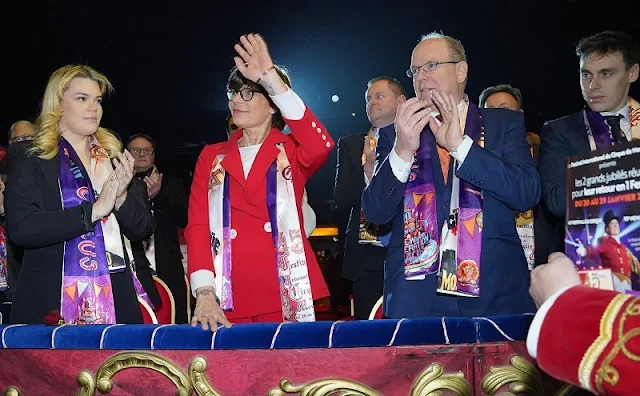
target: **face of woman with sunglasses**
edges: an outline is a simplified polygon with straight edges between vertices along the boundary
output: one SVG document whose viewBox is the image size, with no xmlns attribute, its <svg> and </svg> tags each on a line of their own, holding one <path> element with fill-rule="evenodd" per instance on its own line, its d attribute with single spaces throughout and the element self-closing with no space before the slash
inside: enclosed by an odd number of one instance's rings
<svg viewBox="0 0 640 396">
<path fill-rule="evenodd" d="M 265 125 L 270 125 L 272 116 L 275 112 L 266 97 L 260 91 L 256 91 L 244 85 L 239 91 L 228 90 L 227 94 L 229 101 L 229 106 L 234 122 L 238 128 L 247 129 L 258 127 Z"/>
</svg>

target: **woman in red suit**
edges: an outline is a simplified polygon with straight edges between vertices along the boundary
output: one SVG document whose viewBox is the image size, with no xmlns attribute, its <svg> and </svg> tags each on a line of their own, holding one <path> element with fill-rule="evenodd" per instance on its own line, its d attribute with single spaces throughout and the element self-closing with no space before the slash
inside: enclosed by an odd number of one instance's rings
<svg viewBox="0 0 640 396">
<path fill-rule="evenodd" d="M 234 48 L 238 54 L 234 59 L 236 66 L 231 73 L 227 85 L 230 111 L 239 130 L 228 141 L 206 146 L 200 154 L 193 179 L 189 205 L 189 220 L 185 233 L 188 251 L 188 270 L 197 303 L 191 325 L 202 324 L 203 329 L 216 328 L 218 322 L 228 327 L 230 323 L 257 322 L 314 321 L 313 300 L 328 296 L 328 290 L 302 225 L 302 196 L 306 182 L 325 162 L 335 144 L 324 127 L 291 89 L 289 79 L 283 70 L 273 64 L 264 39 L 258 35 L 249 34 L 241 37 Z M 282 133 L 286 122 L 291 131 L 290 135 Z"/>
</svg>

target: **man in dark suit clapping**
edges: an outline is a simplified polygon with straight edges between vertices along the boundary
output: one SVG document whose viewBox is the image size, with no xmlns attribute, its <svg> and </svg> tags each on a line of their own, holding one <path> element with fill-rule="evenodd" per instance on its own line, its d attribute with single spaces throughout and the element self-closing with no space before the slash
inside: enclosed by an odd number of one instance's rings
<svg viewBox="0 0 640 396">
<path fill-rule="evenodd" d="M 369 224 L 361 210 L 361 195 L 365 185 L 372 179 L 376 157 L 376 145 L 379 129 L 393 123 L 398 105 L 406 100 L 405 92 L 400 82 L 393 78 L 381 76 L 369 81 L 365 96 L 367 116 L 373 127 L 366 133 L 359 133 L 346 136 L 338 140 L 338 158 L 334 196 L 338 208 L 349 212 L 349 219 L 345 236 L 345 247 L 342 271 L 343 277 L 353 282 L 355 319 L 367 319 L 371 310 L 378 299 L 382 296 L 384 262 L 387 251 L 379 237 L 389 232 L 387 228 Z"/>
</svg>

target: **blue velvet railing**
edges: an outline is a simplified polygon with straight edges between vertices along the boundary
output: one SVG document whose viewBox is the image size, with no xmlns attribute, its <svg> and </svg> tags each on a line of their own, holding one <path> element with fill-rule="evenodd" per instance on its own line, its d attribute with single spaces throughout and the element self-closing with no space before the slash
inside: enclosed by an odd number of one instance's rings
<svg viewBox="0 0 640 396">
<path fill-rule="evenodd" d="M 389 346 L 430 345 L 525 340 L 533 315 L 511 315 L 485 318 L 438 318 L 333 322 L 322 322 L 288 324 L 268 323 L 244 324 L 236 325 L 229 329 L 221 328 L 214 333 L 186 325 L 90 325 L 84 326 L 0 325 L 1 348 L 44 349 L 89 349 L 152 350 L 266 349 L 372 347 Z"/>
</svg>

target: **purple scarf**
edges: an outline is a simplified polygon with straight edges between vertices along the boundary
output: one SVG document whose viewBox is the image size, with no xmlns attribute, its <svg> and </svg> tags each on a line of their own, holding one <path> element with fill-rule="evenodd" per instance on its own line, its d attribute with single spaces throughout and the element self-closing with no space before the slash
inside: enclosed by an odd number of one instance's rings
<svg viewBox="0 0 640 396">
<path fill-rule="evenodd" d="M 61 298 L 61 314 L 67 324 L 109 324 L 116 323 L 115 310 L 111 284 L 111 272 L 125 272 L 124 246 L 122 246 L 122 236 L 114 214 L 96 223 L 95 230 L 64 242 L 63 275 Z M 87 173 L 73 148 L 65 139 L 61 138 L 59 142 L 59 179 L 63 210 L 79 206 L 85 201 L 93 204 L 96 200 L 94 189 Z M 95 176 L 106 178 L 112 169 L 105 151 L 94 137 L 91 153 Z M 132 281 L 138 297 L 145 301 L 151 308 L 155 308 L 136 276 L 135 271 L 131 270 Z M 118 252 L 109 252 L 105 240 L 105 228 L 108 232 L 110 241 L 116 244 Z M 130 250 L 129 257 L 133 257 Z"/>
<path fill-rule="evenodd" d="M 101 220 L 95 224 L 94 232 L 90 232 L 66 241 L 64 245 L 63 274 L 61 301 L 61 314 L 66 324 L 116 324 L 115 310 L 109 270 Z M 85 201 L 93 204 L 96 200 L 95 193 L 87 173 L 73 148 L 65 139 L 61 138 L 59 144 L 59 178 L 63 209 L 68 209 L 79 206 Z"/>
<path fill-rule="evenodd" d="M 435 273 L 440 269 L 440 230 L 437 217 L 437 207 L 432 160 L 434 153 L 428 135 L 431 131 L 427 128 L 421 135 L 421 145 L 415 156 L 404 197 L 404 238 L 405 278 L 409 279 Z M 482 222 L 479 218 L 482 214 L 483 204 L 481 192 L 479 188 L 459 178 L 459 187 L 457 219 L 453 220 L 456 225 L 449 231 L 455 236 L 457 232 L 456 271 L 448 274 L 444 267 L 442 273 L 443 280 L 451 286 L 450 290 L 456 294 L 475 296 L 479 295 L 480 282 L 481 228 Z M 464 133 L 476 142 L 482 144 L 484 137 L 482 120 L 476 105 L 469 103 Z M 457 278 L 451 279 L 451 275 Z"/>
</svg>

